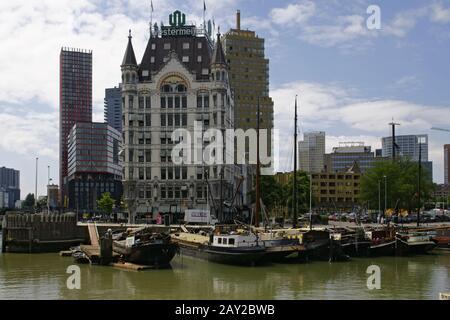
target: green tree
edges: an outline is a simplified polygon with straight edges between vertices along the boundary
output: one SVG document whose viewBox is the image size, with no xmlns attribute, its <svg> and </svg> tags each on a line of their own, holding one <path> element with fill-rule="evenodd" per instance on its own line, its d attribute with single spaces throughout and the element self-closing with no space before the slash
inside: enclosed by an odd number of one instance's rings
<svg viewBox="0 0 450 320">
<path fill-rule="evenodd" d="M 26 197 L 23 203 L 23 209 L 30 209 L 34 207 L 35 203 L 35 199 L 34 194 L 29 193 Z"/>
<path fill-rule="evenodd" d="M 283 188 L 276 180 L 274 176 L 261 176 L 260 184 L 261 196 L 263 202 L 266 207 L 269 211 L 275 208 L 276 204 L 277 205 L 283 204 Z"/>
<path fill-rule="evenodd" d="M 310 177 L 306 172 L 302 171 L 298 171 L 296 175 L 296 185 L 297 195 L 298 213 L 303 214 L 309 212 L 310 186 Z M 283 189 L 283 198 L 287 205 L 291 214 L 293 213 L 293 204 L 294 176 L 292 175 L 289 179 L 288 183 Z"/>
<path fill-rule="evenodd" d="M 116 201 L 112 198 L 110 193 L 108 192 L 105 193 L 104 192 L 99 200 L 97 200 L 97 205 L 100 210 L 104 213 L 108 215 L 110 215 L 112 212 L 115 202 Z"/>
<path fill-rule="evenodd" d="M 40 211 L 44 208 L 47 208 L 47 196 L 44 197 L 42 197 L 39 201 L 38 199 L 37 206 L 37 210 Z"/>
<path fill-rule="evenodd" d="M 410 212 L 414 212 L 418 206 L 418 178 L 419 176 L 418 163 L 403 159 L 396 161 L 386 161 L 378 162 L 375 167 L 367 171 L 361 180 L 361 199 L 366 202 L 369 201 L 372 207 L 378 207 L 379 195 L 379 186 L 381 193 L 381 210 L 383 210 L 385 201 L 385 181 L 387 186 L 387 209 L 394 209 L 398 201 L 398 209 L 405 209 Z M 421 182 L 421 205 L 431 198 L 431 194 L 433 190 L 433 184 L 429 173 L 426 169 L 422 167 Z"/>
</svg>

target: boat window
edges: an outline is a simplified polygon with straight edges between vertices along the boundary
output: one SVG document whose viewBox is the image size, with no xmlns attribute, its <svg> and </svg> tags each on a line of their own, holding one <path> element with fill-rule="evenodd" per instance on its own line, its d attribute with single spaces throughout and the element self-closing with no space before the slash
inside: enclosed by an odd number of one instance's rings
<svg viewBox="0 0 450 320">
<path fill-rule="evenodd" d="M 226 245 L 227 245 L 227 240 L 229 239 L 224 238 L 223 240 L 223 244 Z"/>
<path fill-rule="evenodd" d="M 218 238 L 217 240 L 219 245 L 220 244 L 222 243 L 222 238 Z"/>
<path fill-rule="evenodd" d="M 235 239 L 231 238 L 233 239 L 229 239 L 229 245 L 235 245 Z"/>
</svg>

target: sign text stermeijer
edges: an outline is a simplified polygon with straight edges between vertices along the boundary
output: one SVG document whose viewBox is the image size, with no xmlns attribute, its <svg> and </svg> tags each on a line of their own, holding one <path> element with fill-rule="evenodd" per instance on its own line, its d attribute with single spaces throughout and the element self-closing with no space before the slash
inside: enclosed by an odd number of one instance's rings
<svg viewBox="0 0 450 320">
<path fill-rule="evenodd" d="M 186 36 L 196 36 L 196 26 L 186 26 L 186 15 L 177 10 L 172 14 L 169 15 L 169 22 L 170 26 L 165 27 L 165 26 L 161 27 L 161 33 L 162 37 Z"/>
</svg>

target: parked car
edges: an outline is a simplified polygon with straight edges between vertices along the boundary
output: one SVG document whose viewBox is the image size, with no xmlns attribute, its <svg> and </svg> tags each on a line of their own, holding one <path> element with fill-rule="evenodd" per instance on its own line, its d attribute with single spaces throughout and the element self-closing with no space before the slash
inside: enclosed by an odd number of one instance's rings
<svg viewBox="0 0 450 320">
<path fill-rule="evenodd" d="M 328 216 L 328 220 L 331 221 L 337 221 L 338 219 L 336 215 L 332 214 Z"/>
</svg>

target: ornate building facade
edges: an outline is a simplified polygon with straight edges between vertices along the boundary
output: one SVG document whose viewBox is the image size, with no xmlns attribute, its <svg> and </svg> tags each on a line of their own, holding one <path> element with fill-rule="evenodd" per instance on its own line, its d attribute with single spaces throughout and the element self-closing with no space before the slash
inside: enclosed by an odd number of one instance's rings
<svg viewBox="0 0 450 320">
<path fill-rule="evenodd" d="M 153 27 L 142 61 L 138 64 L 135 55 L 130 31 L 129 41 L 121 67 L 122 75 L 122 94 L 123 174 L 124 200 L 128 207 L 130 223 L 145 216 L 154 218 L 159 214 L 180 214 L 189 208 L 212 209 L 217 209 L 221 199 L 225 201 L 233 197 L 237 166 L 220 164 L 206 165 L 204 161 L 196 162 L 190 160 L 187 154 L 182 154 L 184 161 L 179 165 L 175 164 L 172 158 L 172 150 L 179 143 L 184 140 L 184 136 L 173 141 L 173 132 L 178 129 L 183 129 L 191 135 L 190 144 L 194 151 L 194 145 L 206 146 L 216 139 L 205 132 L 209 129 L 216 129 L 225 136 L 225 129 L 234 129 L 234 104 L 228 76 L 228 69 L 219 35 L 214 42 L 204 29 L 185 25 L 185 15 L 178 11 L 170 16 L 170 26 Z M 194 129 L 199 126 L 203 128 L 200 135 L 195 135 Z M 198 158 L 203 159 L 200 149 Z M 226 154 L 225 148 L 221 151 Z"/>
</svg>

